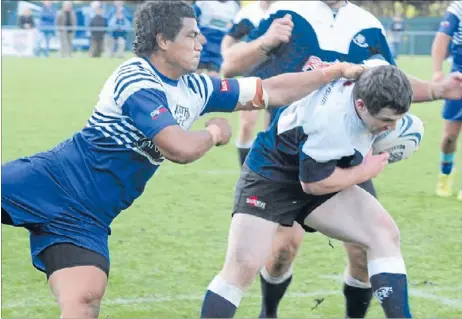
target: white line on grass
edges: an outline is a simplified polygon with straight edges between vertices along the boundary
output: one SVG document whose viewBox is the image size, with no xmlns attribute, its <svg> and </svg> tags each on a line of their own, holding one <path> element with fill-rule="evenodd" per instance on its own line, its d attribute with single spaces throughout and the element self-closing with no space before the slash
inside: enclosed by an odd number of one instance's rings
<svg viewBox="0 0 462 319">
<path fill-rule="evenodd" d="M 158 170 L 160 171 L 156 174 L 169 175 L 184 175 L 193 174 L 214 175 L 234 175 L 238 176 L 240 174 L 240 170 L 235 169 L 223 170 L 197 170 L 187 169 L 183 170 L 175 169 L 170 169 L 170 170 L 167 168 L 163 170 Z"/>
<path fill-rule="evenodd" d="M 103 299 L 103 306 L 108 305 L 131 305 L 152 303 L 178 301 L 197 301 L 203 299 L 203 294 L 190 294 L 186 295 L 158 295 L 146 297 Z M 462 300 L 448 298 L 424 291 L 420 289 L 411 288 L 409 294 L 414 297 L 430 300 L 440 303 L 453 308 L 462 309 Z M 22 300 L 24 301 L 5 304 L 3 304 L 2 309 L 4 310 L 20 308 L 31 308 L 51 306 L 56 304 L 53 302 L 46 302 L 35 300 Z M 340 289 L 338 290 L 325 290 L 310 292 L 288 292 L 283 298 L 306 298 L 333 295 L 342 295 Z M 244 297 L 250 299 L 261 298 L 260 294 L 249 294 Z"/>
</svg>

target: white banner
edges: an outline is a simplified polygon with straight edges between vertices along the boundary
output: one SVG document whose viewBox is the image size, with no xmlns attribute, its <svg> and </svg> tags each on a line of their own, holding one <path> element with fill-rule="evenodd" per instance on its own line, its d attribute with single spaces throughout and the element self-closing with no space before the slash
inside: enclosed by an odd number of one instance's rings
<svg viewBox="0 0 462 319">
<path fill-rule="evenodd" d="M 6 29 L 2 28 L 2 40 L 1 38 L 2 46 L 2 56 L 34 56 L 34 51 L 36 43 L 37 35 L 37 30 L 13 29 Z"/>
</svg>

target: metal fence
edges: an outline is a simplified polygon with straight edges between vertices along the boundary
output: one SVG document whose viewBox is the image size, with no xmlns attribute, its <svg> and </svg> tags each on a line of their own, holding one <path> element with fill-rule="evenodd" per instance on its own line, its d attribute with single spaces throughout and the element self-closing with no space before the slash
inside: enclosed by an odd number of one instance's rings
<svg viewBox="0 0 462 319">
<path fill-rule="evenodd" d="M 405 55 L 430 55 L 431 51 L 432 43 L 436 33 L 435 31 L 404 31 L 401 36 L 401 40 L 397 48 L 398 50 L 398 54 Z M 91 31 L 104 31 L 109 38 L 114 30 L 115 29 L 107 28 L 91 28 L 83 26 L 71 27 L 62 27 L 58 28 L 56 26 L 46 29 L 42 29 L 40 30 L 54 31 L 54 34 L 50 40 L 50 50 L 59 50 L 60 45 L 59 42 L 58 32 L 70 30 L 76 32 L 73 40 L 73 47 L 74 51 L 87 51 L 90 46 Z M 130 51 L 132 42 L 134 37 L 133 29 L 127 29 L 126 46 L 125 51 Z M 2 36 L 8 35 L 7 33 L 22 31 L 15 26 L 3 26 Z M 35 32 L 35 36 L 30 36 L 30 38 L 36 38 L 40 35 L 40 31 L 36 29 L 32 32 Z M 35 45 L 36 41 L 29 39 L 27 45 Z M 13 39 L 16 36 L 10 35 Z"/>
</svg>

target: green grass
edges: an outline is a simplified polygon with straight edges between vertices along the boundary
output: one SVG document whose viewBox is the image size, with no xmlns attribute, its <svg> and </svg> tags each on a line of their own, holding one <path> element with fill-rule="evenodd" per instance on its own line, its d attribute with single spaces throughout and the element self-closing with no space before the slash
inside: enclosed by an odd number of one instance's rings
<svg viewBox="0 0 462 319">
<path fill-rule="evenodd" d="M 187 166 L 165 163 L 148 186 L 143 196 L 112 224 L 113 234 L 110 239 L 111 259 L 111 276 L 100 317 L 134 318 L 161 317 L 167 318 L 198 317 L 203 294 L 209 282 L 221 267 L 224 259 L 234 188 L 238 175 L 238 161 L 234 145 L 229 145 L 212 151 L 198 162 Z M 401 229 L 402 243 L 410 282 L 411 306 L 415 317 L 462 318 L 462 204 L 454 198 L 444 199 L 437 198 L 434 193 L 440 158 L 439 145 L 442 123 L 440 116 L 441 102 L 414 105 L 412 111 L 425 121 L 426 132 L 421 149 L 409 160 L 389 166 L 375 182 L 381 201 L 394 217 Z M 121 60 L 79 58 L 73 59 L 25 59 L 3 58 L 2 119 L 2 162 L 50 148 L 85 125 L 105 79 Z M 280 308 L 281 317 L 301 318 L 316 317 L 343 317 L 344 303 L 339 280 L 343 272 L 345 258 L 341 243 L 335 241 L 333 249 L 329 247 L 327 239 L 319 234 L 307 234 L 296 262 L 294 280 Z M 31 266 L 27 231 L 2 226 L 2 318 L 55 318 L 60 314 L 43 275 Z M 408 73 L 424 78 L 431 77 L 431 60 L 427 57 L 403 57 L 398 62 Z M 237 317 L 258 317 L 260 304 L 259 285 L 256 281 L 237 313 Z M 378 302 L 374 301 L 367 317 L 384 318 Z M 238 125 L 238 116 L 232 113 L 229 117 L 236 132 Z M 315 298 L 324 298 L 323 302 L 314 310 Z M 462 183 L 460 173 L 456 183 Z M 203 125 L 202 119 L 196 127 Z"/>
</svg>

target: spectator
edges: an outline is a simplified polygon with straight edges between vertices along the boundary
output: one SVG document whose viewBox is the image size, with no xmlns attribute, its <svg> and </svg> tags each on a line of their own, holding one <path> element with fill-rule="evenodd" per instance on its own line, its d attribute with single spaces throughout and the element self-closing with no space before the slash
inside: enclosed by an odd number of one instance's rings
<svg viewBox="0 0 462 319">
<path fill-rule="evenodd" d="M 90 57 L 100 57 L 103 51 L 104 43 L 104 38 L 106 31 L 102 30 L 91 30 L 91 38 Z M 97 7 L 95 13 L 97 14 L 90 20 L 90 28 L 107 28 L 108 24 L 107 20 L 103 15 L 103 10 L 101 7 Z"/>
<path fill-rule="evenodd" d="M 96 16 L 98 8 L 102 8 L 102 4 L 101 1 L 91 1 L 89 5 L 82 8 L 82 12 L 84 20 L 84 24 L 86 27 L 90 27 L 91 22 L 94 17 Z M 91 31 L 89 28 L 87 32 L 86 30 L 86 36 L 91 37 Z"/>
<path fill-rule="evenodd" d="M 105 17 L 106 17 L 108 21 L 112 21 L 118 11 L 122 10 L 125 17 L 128 17 L 129 13 L 128 9 L 124 6 L 124 1 L 108 1 L 104 3 L 106 7 L 105 13 Z M 108 53 L 112 58 L 114 50 L 115 46 L 114 38 L 112 33 L 108 34 L 105 40 L 106 44 L 105 45 Z M 110 22 L 109 25 L 111 24 Z"/>
<path fill-rule="evenodd" d="M 62 10 L 57 14 L 56 24 L 60 39 L 60 47 L 61 57 L 72 57 L 72 42 L 74 37 L 77 20 L 76 15 L 73 10 L 71 1 L 66 1 L 63 3 Z"/>
<path fill-rule="evenodd" d="M 31 10 L 28 8 L 26 8 L 23 12 L 23 14 L 19 16 L 18 23 L 19 28 L 24 29 L 34 29 L 35 27 L 35 23 L 33 19 Z"/>
<path fill-rule="evenodd" d="M 119 58 L 123 58 L 125 49 L 128 31 L 130 29 L 131 25 L 129 21 L 124 14 L 123 8 L 119 8 L 115 15 L 111 20 L 109 25 L 112 31 L 112 35 L 113 41 L 117 48 L 117 52 L 115 52 L 114 46 L 111 51 L 111 57 L 114 57 L 115 53 Z"/>
<path fill-rule="evenodd" d="M 403 18 L 400 14 L 396 14 L 393 18 L 390 30 L 390 48 L 394 59 L 396 60 L 398 56 L 399 52 L 400 44 L 402 39 L 402 35 L 405 27 Z"/>
<path fill-rule="evenodd" d="M 36 55 L 39 56 L 43 53 L 47 57 L 49 56 L 50 44 L 50 40 L 54 34 L 54 25 L 56 18 L 56 11 L 52 4 L 52 1 L 43 1 L 44 6 L 42 9 L 40 16 L 40 22 L 39 27 L 40 31 L 38 35 L 36 46 Z M 43 50 L 42 48 L 43 42 L 45 42 L 45 46 Z"/>
</svg>

